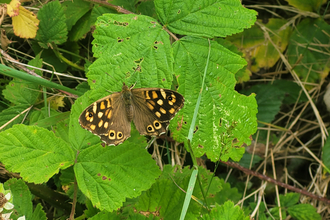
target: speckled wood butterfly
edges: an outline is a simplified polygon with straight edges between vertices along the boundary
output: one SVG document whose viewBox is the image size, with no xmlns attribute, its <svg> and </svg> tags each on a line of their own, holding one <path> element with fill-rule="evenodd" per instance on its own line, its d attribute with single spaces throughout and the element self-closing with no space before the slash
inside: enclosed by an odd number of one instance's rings
<svg viewBox="0 0 330 220">
<path fill-rule="evenodd" d="M 169 122 L 184 105 L 184 97 L 180 94 L 178 92 L 167 89 L 157 88 L 143 88 L 133 89 L 134 85 L 129 88 L 124 82 L 121 92 L 117 92 L 103 98 L 95 102 L 86 108 L 79 117 L 79 122 L 82 127 L 97 135 L 108 145 L 118 145 L 130 137 L 131 125 L 131 121 L 133 121 L 137 130 L 138 130 L 141 135 L 158 136 L 166 132 Z"/>
</svg>

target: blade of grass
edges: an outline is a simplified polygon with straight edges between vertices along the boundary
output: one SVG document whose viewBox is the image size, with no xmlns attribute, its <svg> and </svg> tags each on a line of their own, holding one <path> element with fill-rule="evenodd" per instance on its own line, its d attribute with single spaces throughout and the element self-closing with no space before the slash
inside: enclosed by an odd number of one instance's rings
<svg viewBox="0 0 330 220">
<path fill-rule="evenodd" d="M 184 220 L 186 214 L 192 197 L 192 195 L 196 181 L 198 173 L 198 167 L 195 167 L 195 168 L 192 173 L 190 178 L 184 202 L 180 217 L 180 220 Z"/>
<path fill-rule="evenodd" d="M 2 64 L 0 64 L 0 73 L 7 76 L 17 78 L 28 81 L 35 84 L 41 85 L 46 87 L 51 88 L 62 90 L 78 96 L 82 95 L 83 93 L 80 92 L 64 86 L 60 85 L 56 83 L 51 82 L 45 79 L 36 77 L 28 74 L 21 71 L 16 70 L 8 67 Z"/>
</svg>

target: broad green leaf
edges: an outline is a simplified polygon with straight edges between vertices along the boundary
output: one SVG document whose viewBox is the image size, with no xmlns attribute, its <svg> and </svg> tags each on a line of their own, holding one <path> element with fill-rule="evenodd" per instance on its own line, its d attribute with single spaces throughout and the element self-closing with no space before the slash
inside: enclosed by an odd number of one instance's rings
<svg viewBox="0 0 330 220">
<path fill-rule="evenodd" d="M 236 73 L 235 74 L 235 78 L 237 82 L 237 84 L 241 84 L 240 83 L 249 81 L 251 75 L 252 75 L 251 71 L 247 69 L 247 66 L 245 66 L 245 67 L 241 69 Z M 241 56 L 243 56 L 243 53 L 239 51 L 237 47 L 231 42 L 225 39 L 221 38 L 216 38 L 215 41 L 216 41 L 223 46 L 229 50 Z"/>
<path fill-rule="evenodd" d="M 55 136 L 53 132 L 47 130 L 36 126 L 14 125 L 12 128 L 0 133 L 0 161 L 5 165 L 7 169 L 13 172 L 19 172 L 23 179 L 28 182 L 41 183 L 48 181 L 50 177 L 59 172 L 59 169 L 64 169 L 73 164 L 75 155 L 74 153 L 68 144 Z"/>
<path fill-rule="evenodd" d="M 187 0 L 183 1 L 171 0 L 157 0 L 155 4 L 157 14 L 162 24 L 172 32 L 177 34 L 184 35 L 203 36 L 212 38 L 217 36 L 220 37 L 224 37 L 243 31 L 244 28 L 249 28 L 256 20 L 257 11 L 244 8 L 239 0 L 212 0 L 208 1 L 204 0 Z"/>
<path fill-rule="evenodd" d="M 92 201 L 93 205 L 102 210 L 112 211 L 121 207 L 126 198 L 131 198 L 139 196 L 142 191 L 149 189 L 154 182 L 156 178 L 160 175 L 160 171 L 155 162 L 144 148 L 145 145 L 143 141 L 132 143 L 129 139 L 119 146 L 103 147 L 98 144 L 82 150 L 77 159 L 74 169 L 79 189 Z"/>
<path fill-rule="evenodd" d="M 62 6 L 64 7 L 64 12 L 66 16 L 67 20 L 66 18 L 67 29 L 70 30 L 71 30 L 72 26 L 74 26 L 78 20 L 82 18 L 91 8 L 91 6 L 89 2 L 81 0 L 77 0 L 73 1 L 67 1 L 63 2 Z"/>
<path fill-rule="evenodd" d="M 217 192 L 215 196 L 215 202 L 220 205 L 225 203 L 226 201 L 230 200 L 234 202 L 235 203 L 239 201 L 242 197 L 242 193 L 239 193 L 237 188 L 235 187 L 231 187 L 230 183 L 225 183 L 223 179 L 220 179 L 220 183 L 223 188 L 222 187 L 221 191 Z"/>
<path fill-rule="evenodd" d="M 52 126 L 52 131 L 56 134 L 54 135 L 60 138 L 68 143 L 70 143 L 69 134 L 69 127 L 70 119 L 68 118 L 66 119 L 61 121 L 54 126 Z"/>
<path fill-rule="evenodd" d="M 257 115 L 259 121 L 269 123 L 273 121 L 275 117 L 278 113 L 282 104 L 293 104 L 297 102 L 300 103 L 308 100 L 305 94 L 301 92 L 300 86 L 295 83 L 291 81 L 283 80 L 277 80 L 273 82 L 266 84 L 260 84 L 253 86 L 249 89 L 241 92 L 247 94 L 255 93 L 259 111 Z M 258 126 L 262 126 L 261 124 Z"/>
<path fill-rule="evenodd" d="M 284 195 L 279 195 L 280 199 L 281 207 L 290 207 L 297 204 L 299 202 L 300 194 L 296 193 L 288 193 Z M 277 205 L 278 205 L 277 200 L 275 200 L 276 204 Z"/>
<path fill-rule="evenodd" d="M 251 94 L 252 92 L 256 94 L 256 98 L 258 105 L 258 112 L 257 117 L 259 121 L 267 123 L 271 123 L 274 119 L 275 117 L 278 113 L 282 104 L 285 95 L 285 91 L 284 91 L 280 89 L 275 85 L 269 83 L 267 84 L 259 84 L 252 87 L 248 90 L 243 92 L 246 94 Z M 260 127 L 263 124 L 259 124 Z"/>
<path fill-rule="evenodd" d="M 258 163 L 264 159 L 262 158 L 256 154 L 253 155 L 253 159 L 252 164 L 251 163 L 252 158 L 252 154 L 248 153 L 247 151 L 248 147 L 246 147 L 245 150 L 245 152 L 243 156 L 239 162 L 239 166 L 240 165 L 246 168 L 250 168 L 250 165 L 254 166 L 257 162 Z M 252 147 L 254 147 L 254 145 L 252 142 Z"/>
<path fill-rule="evenodd" d="M 321 19 L 313 19 L 307 18 L 302 20 L 302 22 L 297 25 L 295 30 L 291 36 L 287 51 L 288 60 L 292 66 L 296 66 L 293 68 L 300 78 L 305 82 L 318 82 L 323 79 L 328 75 L 330 67 L 330 62 L 328 62 L 329 54 L 329 46 L 327 46 L 329 41 L 329 36 L 325 33 L 330 33 L 330 25 Z"/>
<path fill-rule="evenodd" d="M 319 9 L 321 5 L 327 2 L 327 0 L 286 0 L 289 4 L 301 10 L 306 11 L 310 11 L 319 12 Z"/>
<path fill-rule="evenodd" d="M 53 71 L 54 69 L 59 72 L 65 72 L 67 67 L 67 64 L 59 60 L 57 56 L 55 54 L 52 49 L 45 49 L 41 47 L 40 46 L 36 41 L 33 41 L 32 44 L 32 48 L 35 54 L 40 54 L 43 60 L 48 63 L 52 65 L 53 67 L 51 70 Z"/>
<path fill-rule="evenodd" d="M 101 211 L 103 212 L 100 212 L 96 215 L 91 218 L 88 219 L 91 220 L 103 220 L 107 219 L 116 220 L 121 220 L 122 218 L 114 212 L 110 212 L 112 213 L 105 211 Z"/>
<path fill-rule="evenodd" d="M 33 215 L 31 219 L 46 220 L 47 220 L 47 218 L 46 214 L 43 209 L 42 205 L 39 203 L 38 203 L 33 213 Z"/>
<path fill-rule="evenodd" d="M 30 106 L 26 104 L 21 104 L 23 105 L 12 106 L 7 109 L 3 110 L 1 113 L 0 122 L 0 126 L 2 126 L 11 120 L 25 110 L 27 110 Z M 0 131 L 4 131 L 6 129 L 11 128 L 14 124 L 18 124 L 23 122 L 24 116 L 25 118 L 27 113 L 21 115 L 6 126 Z"/>
<path fill-rule="evenodd" d="M 6 89 L 2 92 L 5 98 L 11 102 L 17 105 L 23 104 L 27 104 L 31 105 L 35 103 L 38 98 L 40 93 L 39 89 L 39 85 L 31 83 L 21 79 L 14 78 L 6 87 Z"/>
<path fill-rule="evenodd" d="M 316 208 L 309 204 L 299 204 L 292 206 L 288 207 L 287 211 L 293 218 L 301 220 L 320 220 L 323 218 L 317 212 Z"/>
<path fill-rule="evenodd" d="M 250 144 L 249 136 L 256 131 L 257 126 L 256 119 L 257 107 L 254 95 L 246 96 L 237 93 L 234 89 L 236 83 L 235 78 L 235 73 L 247 63 L 241 57 L 228 50 L 216 42 L 211 41 L 211 53 L 205 81 L 205 89 L 203 92 L 196 123 L 196 127 L 192 142 L 192 146 L 196 157 L 200 157 L 206 153 L 209 159 L 213 161 L 218 160 L 221 153 L 221 159 L 225 161 L 230 157 L 235 160 L 239 160 L 242 156 L 244 152 L 244 148 L 239 148 L 233 147 L 233 139 L 238 140 L 234 146 L 240 146 L 244 143 Z M 174 51 L 175 57 L 174 72 L 178 75 L 179 91 L 185 98 L 185 104 L 171 123 L 170 130 L 173 131 L 173 138 L 182 141 L 186 140 L 197 98 L 201 88 L 202 78 L 206 63 L 209 46 L 207 39 L 186 37 L 174 43 Z"/>
<path fill-rule="evenodd" d="M 181 210 L 187 193 L 182 190 L 188 189 L 187 188 L 192 172 L 188 167 L 180 171 L 174 172 L 177 168 L 166 165 L 162 175 L 151 188 L 138 198 L 138 200 L 134 207 L 138 212 L 145 212 L 158 213 L 157 216 L 161 219 L 179 219 Z M 221 185 L 219 179 L 216 177 L 212 179 L 212 174 L 201 167 L 199 169 L 203 190 L 206 194 L 208 201 L 213 198 L 215 194 L 221 190 Z M 195 186 L 193 193 L 185 219 L 196 219 L 202 213 L 203 197 L 198 184 L 198 187 Z M 208 205 L 213 205 L 212 203 L 208 203 Z"/>
<path fill-rule="evenodd" d="M 232 219 L 239 220 L 248 220 L 250 219 L 249 216 L 245 216 L 243 210 L 241 210 L 239 206 L 234 206 L 233 202 L 229 201 L 228 201 L 223 204 L 224 205 L 219 206 L 218 204 L 211 210 L 210 214 L 207 214 L 201 219 L 206 220 L 211 220 L 215 219 L 220 220 L 234 220 Z"/>
<path fill-rule="evenodd" d="M 129 15 L 106 14 L 98 18 L 96 25 L 96 29 L 94 33 L 93 49 L 94 55 L 99 58 L 89 67 L 88 79 L 91 89 L 96 88 L 101 89 L 95 93 L 102 91 L 106 95 L 106 90 L 115 91 L 120 91 L 122 86 L 122 81 L 129 77 L 129 82 L 126 82 L 127 85 L 137 83 L 135 88 L 144 87 L 160 87 L 169 88 L 172 82 L 173 76 L 173 53 L 168 34 L 158 22 L 152 18 L 146 16 L 129 14 Z"/>
<path fill-rule="evenodd" d="M 283 104 L 292 105 L 290 104 L 300 103 L 308 101 L 308 100 L 304 92 L 303 92 L 301 87 L 296 83 L 292 81 L 284 80 L 275 80 L 272 85 L 277 87 L 279 91 L 280 90 L 281 90 L 285 92 L 285 95 L 283 100 Z"/>
<path fill-rule="evenodd" d="M 137 7 L 137 14 L 141 14 L 149 16 L 154 18 L 157 19 L 157 15 L 154 2 L 153 0 L 148 0 L 146 1 L 140 2 Z"/>
<path fill-rule="evenodd" d="M 40 42 L 38 44 L 44 48 L 48 48 L 47 44 L 50 43 L 61 44 L 67 41 L 67 33 L 66 19 L 63 8 L 58 0 L 49 2 L 42 7 L 38 12 L 38 19 L 40 20 L 39 29 L 37 33 L 37 38 Z"/>
<path fill-rule="evenodd" d="M 77 23 L 72 28 L 72 29 L 69 34 L 69 40 L 72 41 L 77 41 L 82 38 L 88 33 L 95 22 L 92 17 L 91 15 L 91 11 L 86 12 L 83 17 L 77 21 Z"/>
<path fill-rule="evenodd" d="M 18 215 L 17 217 L 24 215 L 25 215 L 26 219 L 31 219 L 33 210 L 32 197 L 32 196 L 27 185 L 26 185 L 22 179 L 18 179 L 12 178 L 5 183 L 5 187 L 6 189 L 10 189 L 12 194 L 13 199 L 13 203 L 15 211 Z"/>
<path fill-rule="evenodd" d="M 61 113 L 57 112 L 57 114 L 55 114 L 49 117 L 44 118 L 39 120 L 32 124 L 35 125 L 39 125 L 37 126 L 42 127 L 46 128 L 57 124 L 64 120 L 68 119 L 70 114 L 70 112 L 65 112 Z"/>
<path fill-rule="evenodd" d="M 271 215 L 271 218 L 277 219 L 281 219 L 280 216 L 280 210 L 281 212 L 282 219 L 286 219 L 287 214 L 285 209 L 283 208 L 280 209 L 279 207 L 274 207 L 269 209 L 269 213 L 267 213 L 270 217 Z"/>
<path fill-rule="evenodd" d="M 43 62 L 42 57 L 41 59 L 41 55 L 40 53 L 36 55 L 35 58 L 29 61 L 28 64 L 34 67 L 42 68 Z M 27 68 L 33 71 L 37 74 L 41 76 L 42 76 L 43 71 L 41 70 L 40 70 L 30 67 Z"/>
<path fill-rule="evenodd" d="M 30 116 L 30 125 L 37 125 L 41 127 L 47 127 L 48 127 L 55 124 L 56 122 L 54 121 L 55 119 L 52 120 L 51 118 L 57 118 L 57 123 L 58 122 L 63 118 L 67 117 L 69 116 L 63 116 L 64 115 L 69 113 L 61 113 L 53 109 L 50 109 L 43 107 L 39 110 L 33 111 Z M 40 120 L 46 120 L 40 124 L 38 122 L 42 121 Z M 47 121 L 48 119 L 49 121 L 49 125 L 47 126 Z M 61 116 L 59 115 L 63 115 Z"/>
</svg>

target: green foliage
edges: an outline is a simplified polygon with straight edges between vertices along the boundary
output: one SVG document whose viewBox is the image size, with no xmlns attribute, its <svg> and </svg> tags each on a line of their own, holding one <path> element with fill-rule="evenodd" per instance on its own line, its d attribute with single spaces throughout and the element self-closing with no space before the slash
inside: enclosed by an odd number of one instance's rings
<svg viewBox="0 0 330 220">
<path fill-rule="evenodd" d="M 36 71 L 42 78 L 29 75 L 0 63 L 0 73 L 14 78 L 3 82 L 2 94 L 8 107 L 1 112 L 0 125 L 4 125 L 17 115 L 0 133 L 0 160 L 9 172 L 18 172 L 22 179 L 11 178 L 4 186 L 13 192 L 14 209 L 13 220 L 25 214 L 26 219 L 47 219 L 43 206 L 38 201 L 44 192 L 36 193 L 28 182 L 55 189 L 66 199 L 54 199 L 50 204 L 74 204 L 76 217 L 94 219 L 180 219 L 236 219 L 250 219 L 240 207 L 233 204 L 240 200 L 243 194 L 239 187 L 234 187 L 213 173 L 191 161 L 189 157 L 200 157 L 211 164 L 229 160 L 239 161 L 247 167 L 251 160 L 251 155 L 244 153 L 243 144 L 251 144 L 251 135 L 257 131 L 256 114 L 260 121 L 271 123 L 283 104 L 288 105 L 295 103 L 300 95 L 300 87 L 290 81 L 276 80 L 271 84 L 254 86 L 243 94 L 234 90 L 238 82 L 249 81 L 251 62 L 241 57 L 248 53 L 237 48 L 241 42 L 245 45 L 264 44 L 263 28 L 254 26 L 252 30 L 239 33 L 255 24 L 257 13 L 242 6 L 239 0 L 183 1 L 164 0 L 146 1 L 130 1 L 116 0 L 111 2 L 116 8 L 106 3 L 98 5 L 80 0 L 60 2 L 56 0 L 39 6 L 38 17 L 40 21 L 36 39 L 29 41 L 29 51 L 37 57 L 28 64 L 38 67 L 52 69 L 51 73 Z M 140 135 L 132 125 L 131 137 L 119 146 L 104 146 L 99 137 L 81 128 L 78 121 L 79 116 L 86 107 L 97 100 L 121 89 L 123 82 L 129 85 L 136 84 L 135 88 L 157 87 L 178 90 L 185 98 L 184 106 L 170 123 L 170 137 L 160 137 L 154 142 L 147 143 L 148 138 Z M 290 63 L 297 60 L 296 52 L 308 54 L 301 60 L 305 63 L 313 62 L 310 76 L 315 81 L 323 77 L 314 77 L 315 73 L 326 73 L 328 66 L 321 65 L 322 58 L 319 51 L 328 52 L 320 46 L 316 46 L 316 50 L 308 50 L 309 46 L 301 47 L 302 42 L 306 46 L 315 36 L 323 46 L 327 43 L 324 30 L 328 33 L 328 25 L 322 20 L 304 19 L 293 33 L 288 51 Z M 290 215 L 298 219 L 320 219 L 319 215 L 311 205 L 298 204 L 298 194 L 288 194 L 284 197 L 280 194 L 282 217 Z M 284 19 L 272 19 L 265 27 L 275 32 L 270 37 L 283 52 L 287 47 L 291 33 Z M 281 56 L 272 44 L 261 45 L 254 64 L 255 69 L 271 68 Z M 66 94 L 65 107 L 58 109 L 47 105 L 48 96 Z M 186 154 L 188 132 L 194 120 L 196 124 L 188 155 L 178 159 L 176 155 Z M 174 148 L 159 151 L 159 145 L 169 139 Z M 180 166 L 163 165 L 162 156 L 167 157 L 169 162 L 180 161 Z M 269 218 L 264 203 L 259 209 L 261 219 Z M 269 211 L 275 218 L 279 218 L 279 205 Z M 60 208 L 55 211 L 58 216 L 66 217 L 70 214 Z M 308 75 L 304 65 L 296 66 L 304 77 Z M 54 71 L 67 73 L 71 78 L 55 75 Z M 327 146 L 323 151 L 324 160 L 328 159 Z M 260 161 L 262 157 L 254 156 L 253 165 Z M 38 196 L 33 204 L 31 192 Z M 88 83 L 83 82 L 84 73 L 85 69 Z M 307 99 L 302 95 L 298 103 Z M 200 109 L 193 116 L 197 104 Z M 24 61 L 30 57 L 18 57 Z M 126 10 L 138 13 L 132 15 Z M 18 115 L 27 109 L 25 114 Z M 186 165 L 194 165 L 193 169 Z M 316 29 L 315 24 L 322 29 Z"/>
<path fill-rule="evenodd" d="M 316 210 L 312 205 L 308 204 L 298 204 L 300 195 L 296 193 L 288 193 L 285 195 L 280 195 L 281 211 L 282 218 L 286 218 L 288 214 L 295 219 L 300 220 L 318 220 L 322 219 L 320 215 L 316 211 Z M 259 219 L 269 219 L 269 214 L 271 214 L 271 218 L 279 219 L 279 210 L 280 212 L 279 206 L 273 208 L 268 211 L 270 212 L 265 212 L 265 205 L 262 201 L 259 207 L 259 212 L 260 214 Z M 255 208 L 256 203 L 251 203 L 251 208 Z M 277 200 L 275 200 L 276 204 L 277 204 Z"/>
<path fill-rule="evenodd" d="M 271 123 L 275 117 L 278 113 L 283 103 L 288 104 L 294 104 L 296 100 L 303 101 L 307 101 L 306 95 L 301 93 L 301 88 L 296 84 L 292 82 L 283 80 L 277 80 L 272 83 L 264 84 L 259 84 L 252 87 L 248 90 L 242 92 L 248 94 L 255 93 L 258 106 L 258 111 L 257 117 L 259 121 L 266 123 Z M 262 126 L 261 124 L 258 126 Z"/>
<path fill-rule="evenodd" d="M 161 0 L 155 1 L 156 11 L 160 22 L 167 27 L 170 31 L 181 35 L 200 36 L 210 37 L 211 38 L 216 36 L 223 37 L 240 32 L 245 28 L 251 26 L 255 20 L 256 12 L 248 10 L 242 6 L 239 0 L 227 0 L 219 1 L 215 0 L 207 1 L 202 1 L 196 2 L 192 0 L 188 1 Z"/>
<path fill-rule="evenodd" d="M 210 214 L 206 215 L 203 219 L 208 220 L 216 219 L 221 220 L 230 220 L 234 219 L 241 220 L 248 220 L 250 219 L 249 216 L 245 216 L 243 211 L 237 206 L 233 206 L 235 205 L 230 201 L 226 201 L 223 205 L 215 205 L 217 206 L 213 209 L 212 210 Z"/>
<path fill-rule="evenodd" d="M 65 42 L 67 38 L 67 27 L 65 23 L 66 19 L 63 8 L 59 1 L 53 1 L 43 6 L 40 10 L 38 14 L 38 19 L 40 20 L 39 29 L 37 33 L 37 38 L 39 41 L 39 45 L 44 48 L 47 48 L 49 43 L 61 44 Z"/>
<path fill-rule="evenodd" d="M 63 169 L 71 165 L 74 160 L 74 153 L 67 143 L 60 139 L 55 137 L 54 133 L 43 128 L 35 126 L 15 125 L 12 128 L 0 133 L 0 150 L 1 148 L 0 160 L 5 164 L 7 169 L 13 172 L 19 172 L 26 182 L 42 183 L 48 181 L 50 177 L 59 172 L 59 169 Z M 38 172 L 34 171 L 38 170 Z"/>
<path fill-rule="evenodd" d="M 330 27 L 324 20 L 320 19 L 305 19 L 297 25 L 297 29 L 292 34 L 288 48 L 288 59 L 291 64 L 295 64 L 299 61 L 298 65 L 294 68 L 300 78 L 304 81 L 308 80 L 308 82 L 316 82 L 324 78 L 328 75 L 330 64 L 325 62 L 324 54 L 326 50 L 322 45 L 328 42 L 329 36 L 324 32 L 330 32 Z"/>
</svg>

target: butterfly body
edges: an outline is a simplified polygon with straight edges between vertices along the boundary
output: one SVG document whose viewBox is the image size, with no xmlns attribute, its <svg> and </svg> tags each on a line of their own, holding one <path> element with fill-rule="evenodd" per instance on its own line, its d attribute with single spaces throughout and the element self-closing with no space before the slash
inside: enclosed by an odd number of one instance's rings
<svg viewBox="0 0 330 220">
<path fill-rule="evenodd" d="M 131 125 L 131 121 L 133 121 L 137 130 L 138 130 L 141 135 L 158 136 L 166 132 L 169 122 L 184 105 L 184 99 L 182 95 L 172 90 L 157 88 L 143 88 L 133 89 L 123 84 L 122 91 L 114 93 L 95 102 L 86 108 L 79 117 L 79 123 L 84 128 L 99 136 L 107 145 L 118 145 L 130 137 Z"/>
</svg>

